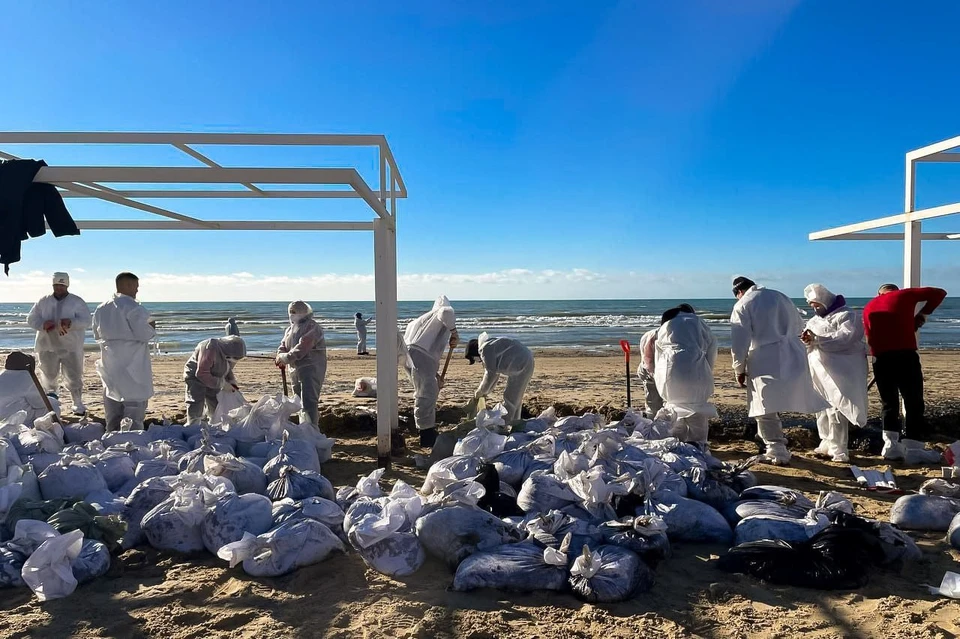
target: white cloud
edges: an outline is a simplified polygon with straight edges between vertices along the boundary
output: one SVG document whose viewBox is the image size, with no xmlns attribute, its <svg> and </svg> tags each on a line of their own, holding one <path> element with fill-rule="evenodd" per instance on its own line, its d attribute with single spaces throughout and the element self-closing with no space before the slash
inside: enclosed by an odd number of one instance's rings
<svg viewBox="0 0 960 639">
<path fill-rule="evenodd" d="M 601 272 L 581 268 L 536 270 L 519 268 L 479 273 L 401 273 L 398 278 L 399 299 L 418 300 L 431 299 L 441 293 L 457 299 L 712 298 L 728 296 L 733 273 L 685 271 L 658 273 L 637 271 Z M 175 273 L 149 272 L 141 274 L 140 298 L 146 301 L 269 301 L 302 298 L 312 300 L 369 300 L 374 298 L 374 275 L 370 274 L 262 275 L 244 271 L 232 273 Z M 804 285 L 821 281 L 835 291 L 852 297 L 872 295 L 880 282 L 897 280 L 900 268 L 892 267 L 841 270 L 777 271 L 745 273 L 756 281 L 779 289 L 792 296 L 800 296 Z M 0 302 L 30 302 L 50 291 L 50 275 L 44 271 L 29 271 L 5 277 L 0 286 Z M 70 290 L 92 302 L 107 299 L 114 290 L 113 276 L 94 275 L 75 269 Z M 934 267 L 924 271 L 925 281 L 951 289 L 960 284 L 960 267 Z"/>
</svg>

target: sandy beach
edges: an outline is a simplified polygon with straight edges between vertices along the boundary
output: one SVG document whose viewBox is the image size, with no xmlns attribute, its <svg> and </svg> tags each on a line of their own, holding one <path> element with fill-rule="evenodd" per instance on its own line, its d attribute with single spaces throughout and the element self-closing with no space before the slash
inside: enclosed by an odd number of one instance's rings
<svg viewBox="0 0 960 639">
<path fill-rule="evenodd" d="M 934 534 L 916 536 L 925 556 L 900 574 L 874 571 L 868 586 L 853 592 L 831 592 L 766 585 L 751 578 L 720 572 L 713 561 L 725 547 L 675 543 L 673 558 L 659 565 L 655 588 L 627 603 L 606 606 L 583 604 L 566 594 L 538 593 L 520 595 L 485 591 L 457 593 L 448 590 L 453 577 L 441 563 L 431 559 L 414 576 L 399 582 L 367 569 L 356 554 L 342 555 L 278 579 L 255 579 L 211 556 L 175 557 L 144 547 L 121 554 L 107 576 L 81 588 L 69 598 L 40 605 L 26 589 L 0 592 L 0 637 L 162 637 L 168 639 L 219 637 L 513 637 L 799 637 L 954 637 L 960 635 L 960 602 L 932 597 L 922 584 L 939 584 L 945 570 L 960 570 L 960 555 Z M 324 433 L 337 438 L 333 459 L 322 469 L 336 486 L 349 484 L 375 468 L 375 400 L 350 397 L 355 378 L 375 375 L 375 358 L 332 351 L 322 403 Z M 591 356 L 569 351 L 538 352 L 537 371 L 528 391 L 526 406 L 536 411 L 555 404 L 563 414 L 595 409 L 612 416 L 626 405 L 623 355 Z M 756 471 L 760 483 L 787 485 L 815 497 L 819 490 L 839 490 L 856 504 L 859 513 L 887 520 L 894 497 L 860 491 L 847 466 L 815 459 L 810 452 L 817 439 L 805 430 L 790 430 L 794 461 L 790 468 L 761 467 Z M 923 353 L 929 412 L 943 442 L 960 438 L 960 352 Z M 724 460 L 739 460 L 756 453 L 756 444 L 737 437 L 746 427 L 744 391 L 735 386 L 728 353 L 722 353 L 717 363 L 717 400 L 722 417 L 712 426 L 713 451 Z M 183 415 L 182 357 L 154 357 L 156 393 L 147 416 L 177 420 Z M 458 357 L 452 361 L 439 415 L 444 422 L 456 424 L 483 371 Z M 280 391 L 280 374 L 270 361 L 249 359 L 239 362 L 235 373 L 248 400 Z M 401 479 L 419 487 L 425 473 L 412 465 L 411 455 L 420 452 L 413 432 L 405 432 L 409 454 L 395 458 L 385 483 Z M 909 468 L 893 464 L 899 486 L 912 491 L 940 468 Z M 85 392 L 93 415 L 101 416 L 100 385 L 93 368 L 94 354 L 87 357 Z M 412 406 L 412 386 L 401 376 L 401 422 Z M 877 456 L 854 451 L 852 462 L 864 468 L 886 466 Z M 811 417 L 795 416 L 787 423 L 813 425 Z M 876 392 L 871 393 L 871 416 L 878 415 Z M 642 404 L 642 392 L 634 387 L 634 405 Z"/>
</svg>

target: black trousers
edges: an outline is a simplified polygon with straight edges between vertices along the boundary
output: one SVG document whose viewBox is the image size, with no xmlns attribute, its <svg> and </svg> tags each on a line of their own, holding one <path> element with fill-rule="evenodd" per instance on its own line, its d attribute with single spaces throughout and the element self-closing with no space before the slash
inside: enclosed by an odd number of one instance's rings
<svg viewBox="0 0 960 639">
<path fill-rule="evenodd" d="M 902 432 L 905 437 L 917 439 L 926 435 L 926 427 L 924 417 L 923 380 L 919 354 L 913 350 L 890 351 L 876 356 L 873 368 L 876 384 L 881 400 L 881 411 L 882 427 L 884 431 L 901 431 L 900 408 L 900 397 L 903 401 L 905 416 Z"/>
</svg>

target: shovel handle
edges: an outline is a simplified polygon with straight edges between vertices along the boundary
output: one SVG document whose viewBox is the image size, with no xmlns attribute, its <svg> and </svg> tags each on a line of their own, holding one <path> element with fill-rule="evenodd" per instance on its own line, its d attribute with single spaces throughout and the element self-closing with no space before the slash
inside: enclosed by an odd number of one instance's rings
<svg viewBox="0 0 960 639">
<path fill-rule="evenodd" d="M 287 380 L 286 367 L 281 365 L 280 369 L 282 378 L 284 396 L 289 396 L 288 379 Z"/>
<path fill-rule="evenodd" d="M 450 346 L 448 351 L 444 365 L 440 377 L 440 381 L 443 382 L 445 378 L 452 355 L 454 350 L 454 346 Z"/>
<path fill-rule="evenodd" d="M 48 397 L 44 391 L 40 383 L 38 378 L 33 370 L 28 370 L 29 373 L 37 389 L 40 394 L 48 413 L 53 413 L 53 419 L 62 426 L 64 425 L 60 417 L 56 414 Z"/>
</svg>

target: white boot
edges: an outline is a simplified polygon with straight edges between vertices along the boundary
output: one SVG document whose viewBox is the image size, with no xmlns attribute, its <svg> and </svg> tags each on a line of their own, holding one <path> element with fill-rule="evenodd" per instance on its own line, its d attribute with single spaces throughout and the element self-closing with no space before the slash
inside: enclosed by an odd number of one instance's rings
<svg viewBox="0 0 960 639">
<path fill-rule="evenodd" d="M 72 395 L 73 403 L 72 412 L 77 415 L 83 415 L 86 413 L 87 409 L 82 400 L 82 393 L 73 393 Z"/>
<path fill-rule="evenodd" d="M 769 463 L 779 466 L 785 466 L 789 464 L 791 457 L 791 453 L 790 452 L 783 443 L 775 443 L 773 444 L 768 444 L 763 459 Z"/>
<path fill-rule="evenodd" d="M 884 430 L 882 434 L 884 445 L 880 455 L 887 460 L 903 460 L 905 456 L 904 446 L 900 442 L 900 433 L 896 431 L 888 431 Z"/>
</svg>

